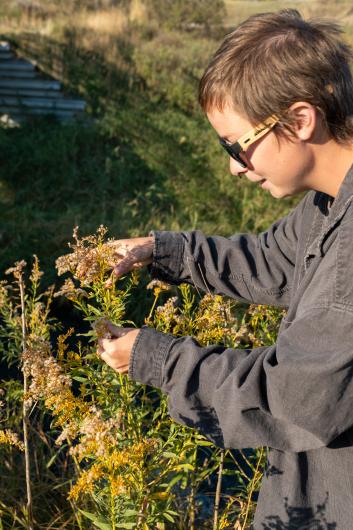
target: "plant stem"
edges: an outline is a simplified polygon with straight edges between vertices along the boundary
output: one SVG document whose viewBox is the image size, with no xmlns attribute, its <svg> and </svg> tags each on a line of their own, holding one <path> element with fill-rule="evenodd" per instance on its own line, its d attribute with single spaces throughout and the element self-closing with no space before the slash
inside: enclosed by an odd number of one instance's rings
<svg viewBox="0 0 353 530">
<path fill-rule="evenodd" d="M 218 472 L 218 476 L 216 490 L 214 509 L 214 515 L 213 530 L 218 530 L 219 508 L 221 495 L 222 477 L 224 466 L 225 450 L 223 449 L 222 448 L 220 456 L 220 460 Z"/>
<path fill-rule="evenodd" d="M 159 294 L 155 295 L 152 307 L 151 308 L 150 312 L 146 320 L 146 322 L 149 322 L 152 317 L 153 312 L 155 308 L 157 301 L 159 297 Z"/>
<path fill-rule="evenodd" d="M 197 454 L 197 446 L 195 447 L 193 458 L 193 469 L 191 479 L 191 490 L 190 495 L 189 514 L 190 512 L 189 521 L 189 529 L 191 530 L 195 530 L 195 501 L 196 485 L 195 474 L 196 476 Z"/>
<path fill-rule="evenodd" d="M 148 506 L 148 494 L 144 496 L 142 503 L 141 508 L 138 514 L 137 519 L 137 528 L 141 528 L 141 526 L 143 523 Z"/>
<path fill-rule="evenodd" d="M 116 528 L 116 522 L 115 503 L 115 499 L 113 494 L 111 490 L 110 492 L 111 508 L 111 516 L 112 530 L 115 530 Z"/>
<path fill-rule="evenodd" d="M 258 478 L 259 469 L 262 462 L 262 457 L 264 452 L 264 448 L 262 447 L 260 451 L 260 455 L 257 461 L 256 468 L 251 483 L 248 495 L 246 510 L 246 511 L 242 528 L 242 530 L 245 530 L 249 513 L 250 507 L 252 503 L 252 495 L 256 485 Z"/>
<path fill-rule="evenodd" d="M 24 398 L 23 403 L 23 429 L 24 443 L 25 465 L 26 490 L 27 496 L 27 500 L 26 513 L 28 525 L 28 530 L 34 530 L 33 521 L 33 516 L 32 495 L 31 490 L 30 467 L 29 446 L 28 425 L 29 421 L 28 412 L 28 408 L 25 397 L 28 392 L 28 378 L 24 370 L 23 373 Z M 24 353 L 26 348 L 26 328 L 25 305 L 25 298 L 23 277 L 21 273 L 19 276 L 19 283 L 21 306 L 22 341 L 22 353 Z"/>
</svg>

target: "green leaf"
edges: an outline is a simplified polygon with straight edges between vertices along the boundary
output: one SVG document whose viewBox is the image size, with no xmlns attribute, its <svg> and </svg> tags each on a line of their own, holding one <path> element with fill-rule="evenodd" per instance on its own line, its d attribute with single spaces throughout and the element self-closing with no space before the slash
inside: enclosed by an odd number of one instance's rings
<svg viewBox="0 0 353 530">
<path fill-rule="evenodd" d="M 136 529 L 136 523 L 122 523 L 118 524 L 115 524 L 115 528 L 133 529 Z"/>
<path fill-rule="evenodd" d="M 174 523 L 174 519 L 168 512 L 164 512 L 163 515 L 163 517 L 169 521 Z"/>
<path fill-rule="evenodd" d="M 93 524 L 98 528 L 102 530 L 111 530 L 112 528 L 111 524 L 110 523 L 106 523 L 102 521 L 94 521 Z"/>
<path fill-rule="evenodd" d="M 87 304 L 87 309 L 99 317 L 103 315 L 102 314 L 101 310 L 97 308 L 90 304 Z"/>
<path fill-rule="evenodd" d="M 194 466 L 190 464 L 186 463 L 182 464 L 180 464 L 174 467 L 173 470 L 177 471 L 179 470 L 190 471 L 194 471 Z"/>
<path fill-rule="evenodd" d="M 169 481 L 168 486 L 168 490 L 169 490 L 177 483 L 184 478 L 182 474 L 177 474 Z"/>
<path fill-rule="evenodd" d="M 167 452 L 163 452 L 162 455 L 163 456 L 167 458 L 177 458 L 177 455 L 175 453 L 166 451 Z"/>
<path fill-rule="evenodd" d="M 46 466 L 47 470 L 51 466 L 56 459 L 60 452 L 64 449 L 68 447 L 68 445 L 67 444 L 63 444 L 59 449 L 50 459 L 47 463 Z"/>
<path fill-rule="evenodd" d="M 81 509 L 78 510 L 82 513 L 82 514 L 93 522 L 96 527 L 101 529 L 102 530 L 111 530 L 111 525 L 108 521 L 101 519 L 94 514 L 85 511 Z"/>
<path fill-rule="evenodd" d="M 87 378 L 86 377 L 76 376 L 72 376 L 72 379 L 76 380 L 76 381 L 84 383 L 85 382 L 87 382 Z"/>
<path fill-rule="evenodd" d="M 197 440 L 197 445 L 202 446 L 214 446 L 214 443 L 209 441 L 203 440 Z"/>
</svg>

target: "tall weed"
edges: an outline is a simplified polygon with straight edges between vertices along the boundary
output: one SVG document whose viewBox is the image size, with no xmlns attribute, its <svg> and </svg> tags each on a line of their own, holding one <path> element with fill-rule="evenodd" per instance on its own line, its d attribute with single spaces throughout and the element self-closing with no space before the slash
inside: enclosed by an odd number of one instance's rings
<svg viewBox="0 0 353 530">
<path fill-rule="evenodd" d="M 20 345 L 21 330 L 18 300 L 18 266 L 9 272 L 15 275 L 14 281 L 2 284 L 2 333 L 10 352 L 8 361 L 15 361 L 29 380 L 29 386 L 23 397 L 31 419 L 30 446 L 35 445 L 44 460 L 40 470 L 35 471 L 35 461 L 31 461 L 31 478 L 39 471 L 39 485 L 55 480 L 64 493 L 70 487 L 63 512 L 68 520 L 67 527 L 86 526 L 89 519 L 96 528 L 180 528 L 231 528 L 237 521 L 244 529 L 249 527 L 265 459 L 264 449 L 254 452 L 224 450 L 215 446 L 196 431 L 175 423 L 169 418 L 166 398 L 157 390 L 130 381 L 127 376 L 115 372 L 101 362 L 96 353 L 96 339 L 106 334 L 106 318 L 118 325 L 131 324 L 128 318 L 129 298 L 138 287 L 137 275 L 118 281 L 112 289 L 104 287 L 114 259 L 114 247 L 106 237 L 106 231 L 102 226 L 94 236 L 80 237 L 75 230 L 70 253 L 58 259 L 58 273 L 68 275 L 57 296 L 65 296 L 76 306 L 89 326 L 86 334 L 72 328 L 58 332 L 58 323 L 51 321 L 49 312 L 52 290 L 42 293 L 39 288 L 40 270 L 36 259 L 28 283 L 25 313 L 26 331 L 26 346 L 22 355 Z M 202 344 L 221 344 L 238 347 L 258 346 L 274 340 L 280 311 L 253 306 L 247 310 L 217 296 L 206 295 L 201 298 L 186 284 L 170 293 L 167 285 L 154 282 L 149 286 L 154 292 L 154 301 L 146 318 L 146 324 L 177 336 L 192 335 Z M 25 495 L 23 490 L 16 501 L 9 499 L 2 516 L 4 521 L 25 518 Z M 49 528 L 48 518 L 55 518 L 52 512 L 43 513 L 34 496 L 33 513 L 36 528 Z M 13 454 L 20 442 L 13 437 L 14 443 L 0 450 Z M 13 432 L 21 433 L 21 423 L 17 421 L 9 425 Z M 18 459 L 10 468 L 21 474 L 22 460 Z M 8 400 L 8 407 L 17 402 L 12 395 Z M 7 435 L 10 444 L 11 437 L 5 425 L 3 438 Z M 38 446 L 36 437 L 43 438 L 43 447 Z M 222 488 L 222 480 L 227 482 L 227 489 Z M 22 409 L 14 407 L 19 417 Z"/>
</svg>

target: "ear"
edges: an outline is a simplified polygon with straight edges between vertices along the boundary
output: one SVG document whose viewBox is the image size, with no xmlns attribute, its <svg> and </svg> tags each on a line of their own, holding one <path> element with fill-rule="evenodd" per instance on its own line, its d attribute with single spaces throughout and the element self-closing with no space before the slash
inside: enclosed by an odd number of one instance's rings
<svg viewBox="0 0 353 530">
<path fill-rule="evenodd" d="M 318 110 L 314 106 L 309 103 L 305 102 L 297 102 L 288 107 L 291 114 L 295 119 L 294 130 L 298 139 L 304 141 L 310 140 L 313 136 L 318 122 Z"/>
</svg>

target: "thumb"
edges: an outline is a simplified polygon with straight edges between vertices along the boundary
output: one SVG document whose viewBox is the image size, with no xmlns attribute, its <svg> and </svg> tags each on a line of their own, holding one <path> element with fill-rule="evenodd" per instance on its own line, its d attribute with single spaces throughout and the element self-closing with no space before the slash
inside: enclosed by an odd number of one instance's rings
<svg viewBox="0 0 353 530">
<path fill-rule="evenodd" d="M 106 324 L 107 330 L 115 337 L 119 337 L 124 330 L 124 328 L 117 326 L 111 322 L 107 320 Z"/>
<path fill-rule="evenodd" d="M 122 337 L 131 331 L 136 328 L 125 328 L 120 326 L 116 326 L 116 325 L 109 321 L 107 321 L 107 329 L 111 334 L 114 338 L 118 338 Z"/>
</svg>

